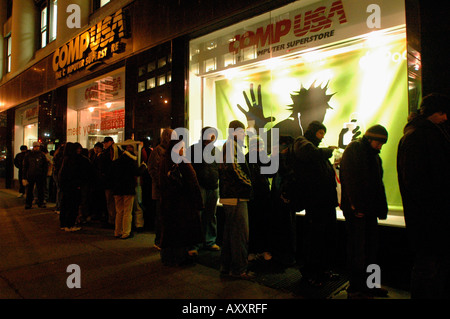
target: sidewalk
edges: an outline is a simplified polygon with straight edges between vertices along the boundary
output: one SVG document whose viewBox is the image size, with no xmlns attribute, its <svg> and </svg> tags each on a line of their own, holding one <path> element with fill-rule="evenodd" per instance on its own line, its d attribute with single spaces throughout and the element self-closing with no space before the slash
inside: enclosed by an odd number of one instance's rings
<svg viewBox="0 0 450 319">
<path fill-rule="evenodd" d="M 184 267 L 165 267 L 160 261 L 159 251 L 153 248 L 154 234 L 150 232 L 138 233 L 132 238 L 124 240 L 114 238 L 112 230 L 101 228 L 99 224 L 89 224 L 80 231 L 71 233 L 59 230 L 59 216 L 55 214 L 50 203 L 47 208 L 24 209 L 24 199 L 17 198 L 17 192 L 10 190 L 0 189 L 0 282 L 0 299 L 166 299 L 195 300 L 199 299 L 224 300 L 235 299 L 268 300 L 287 300 L 303 299 L 309 297 L 294 294 L 280 289 L 274 289 L 256 282 L 234 279 L 220 278 L 218 269 L 200 264 Z M 66 282 L 72 278 L 72 271 L 67 272 L 70 265 L 79 265 L 81 288 L 69 288 Z M 390 292 L 390 299 L 409 299 L 408 293 L 388 288 Z M 346 292 L 342 291 L 332 297 L 338 299 L 346 299 Z"/>
</svg>

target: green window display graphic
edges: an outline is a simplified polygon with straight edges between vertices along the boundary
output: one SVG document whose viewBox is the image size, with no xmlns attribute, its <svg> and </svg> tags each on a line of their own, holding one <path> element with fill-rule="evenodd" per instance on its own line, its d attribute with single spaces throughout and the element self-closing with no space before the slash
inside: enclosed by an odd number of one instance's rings
<svg viewBox="0 0 450 319">
<path fill-rule="evenodd" d="M 320 146 L 338 146 L 340 131 L 351 123 L 359 126 L 362 133 L 371 125 L 380 124 L 388 129 L 389 139 L 380 154 L 383 161 L 384 177 L 387 198 L 391 209 L 401 209 L 401 199 L 398 187 L 396 167 L 397 146 L 408 118 L 408 81 L 406 35 L 403 27 L 382 33 L 375 32 L 363 39 L 350 40 L 346 43 L 319 50 L 264 61 L 259 68 L 242 68 L 232 76 L 222 76 L 208 82 L 214 88 L 215 112 L 204 111 L 204 118 L 215 117 L 208 122 L 215 125 L 223 133 L 227 132 L 228 122 L 236 119 L 256 129 L 263 127 L 268 131 L 278 127 L 280 136 L 284 135 L 299 136 L 314 119 L 322 122 L 327 128 L 327 133 Z"/>
</svg>

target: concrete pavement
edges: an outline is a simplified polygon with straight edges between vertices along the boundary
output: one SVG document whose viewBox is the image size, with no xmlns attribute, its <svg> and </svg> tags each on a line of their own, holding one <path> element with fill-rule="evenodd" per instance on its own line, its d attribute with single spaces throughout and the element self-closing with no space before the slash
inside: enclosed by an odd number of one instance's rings
<svg viewBox="0 0 450 319">
<path fill-rule="evenodd" d="M 160 261 L 159 251 L 152 247 L 154 234 L 149 232 L 139 233 L 132 238 L 124 240 L 114 238 L 113 230 L 102 228 L 98 225 L 85 226 L 78 232 L 62 232 L 59 227 L 59 217 L 50 206 L 43 208 L 24 209 L 24 199 L 17 199 L 17 192 L 9 190 L 0 190 L 0 255 L 0 298 L 25 299 L 64 299 L 68 298 L 95 299 L 142 299 L 294 299 L 300 297 L 249 281 L 225 279 L 221 279 L 217 270 L 200 264 L 184 267 L 165 267 Z M 68 288 L 67 281 L 74 282 L 74 271 L 67 268 L 71 265 L 79 265 L 81 288 Z"/>
<path fill-rule="evenodd" d="M 246 300 L 285 301 L 290 300 L 289 305 L 294 305 L 304 297 L 283 290 L 270 288 L 256 282 L 220 277 L 217 269 L 199 264 L 183 267 L 166 267 L 160 261 L 159 251 L 153 248 L 154 233 L 149 232 L 139 233 L 127 240 L 116 239 L 113 235 L 113 230 L 103 228 L 93 223 L 84 227 L 79 232 L 66 232 L 59 229 L 59 215 L 55 214 L 52 203 L 46 208 L 24 209 L 24 199 L 17 198 L 17 192 L 13 190 L 0 189 L 0 299 L 139 299 L 178 300 L 177 308 L 171 310 L 180 311 L 181 307 L 188 306 L 190 300 L 216 302 L 235 299 Z M 391 299 L 409 299 L 409 293 L 389 288 Z M 346 292 L 342 292 L 333 297 L 337 299 L 346 299 Z M 68 288 L 79 282 L 81 287 Z M 76 267 L 75 273 L 71 267 Z"/>
</svg>

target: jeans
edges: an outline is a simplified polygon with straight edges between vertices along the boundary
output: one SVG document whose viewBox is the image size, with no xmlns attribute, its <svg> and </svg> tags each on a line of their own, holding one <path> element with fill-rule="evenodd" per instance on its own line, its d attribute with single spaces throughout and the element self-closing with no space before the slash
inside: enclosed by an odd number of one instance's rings
<svg viewBox="0 0 450 319">
<path fill-rule="evenodd" d="M 61 209 L 61 202 L 62 192 L 61 192 L 59 183 L 57 174 L 54 173 L 53 175 L 53 179 L 55 183 L 56 189 L 56 204 L 55 209 L 56 211 L 60 211 Z"/>
<path fill-rule="evenodd" d="M 108 224 L 113 225 L 115 224 L 115 220 L 116 212 L 114 196 L 111 189 L 105 189 L 105 194 L 107 209 L 108 212 L 107 221 Z"/>
<path fill-rule="evenodd" d="M 320 276 L 327 271 L 332 269 L 337 247 L 336 243 L 337 237 L 337 233 L 336 229 L 337 225 L 336 218 L 336 211 L 335 207 L 331 206 L 329 207 L 319 207 L 310 209 L 306 209 L 306 216 L 305 220 L 306 224 L 305 229 L 305 248 L 306 262 L 304 270 L 302 274 L 312 277 Z"/>
<path fill-rule="evenodd" d="M 448 253 L 438 256 L 435 254 L 429 253 L 423 249 L 419 249 L 416 253 L 413 268 L 411 274 L 411 299 L 449 299 L 450 267 L 450 257 Z"/>
<path fill-rule="evenodd" d="M 378 245 L 378 224 L 377 217 L 364 216 L 360 218 L 351 216 L 352 217 L 346 218 L 347 238 L 347 248 L 348 266 L 350 273 L 350 288 L 354 291 L 362 291 L 368 288 L 366 282 L 368 274 L 366 273 L 368 265 L 377 263 Z"/>
<path fill-rule="evenodd" d="M 221 250 L 221 271 L 226 272 L 230 271 L 234 275 L 239 275 L 247 271 L 248 263 L 248 250 L 249 230 L 247 201 L 238 201 L 237 206 L 224 205 L 225 221 L 223 237 L 223 242 Z"/>
<path fill-rule="evenodd" d="M 114 235 L 117 236 L 121 235 L 124 237 L 130 235 L 132 226 L 132 214 L 135 197 L 134 195 L 114 195 L 116 213 L 115 220 L 115 228 Z"/>
<path fill-rule="evenodd" d="M 34 196 L 34 186 L 36 185 L 37 190 L 38 204 L 40 206 L 44 204 L 44 198 L 45 180 L 46 182 L 45 176 L 41 176 L 43 177 L 38 177 L 34 180 L 28 180 L 26 199 L 26 206 L 31 207 L 33 202 Z"/>
<path fill-rule="evenodd" d="M 204 233 L 204 241 L 203 245 L 206 247 L 210 247 L 216 244 L 217 232 L 217 221 L 216 217 L 217 201 L 219 196 L 219 192 L 218 188 L 211 190 L 200 187 L 201 194 L 202 196 L 204 209 L 200 213 L 203 235 Z M 200 243 L 192 248 L 199 250 L 202 243 Z"/>
<path fill-rule="evenodd" d="M 61 192 L 61 200 L 60 223 L 60 227 L 62 228 L 66 227 L 70 228 L 75 226 L 77 217 L 78 217 L 78 212 L 81 199 L 81 192 L 80 188 L 69 189 Z"/>
</svg>

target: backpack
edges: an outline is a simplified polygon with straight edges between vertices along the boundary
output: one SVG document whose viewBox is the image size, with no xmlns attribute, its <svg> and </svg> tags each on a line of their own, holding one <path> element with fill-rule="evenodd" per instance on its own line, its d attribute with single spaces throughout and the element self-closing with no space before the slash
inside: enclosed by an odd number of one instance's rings
<svg viewBox="0 0 450 319">
<path fill-rule="evenodd" d="M 299 212 L 305 209 L 305 203 L 303 187 L 301 181 L 300 174 L 298 171 L 296 163 L 294 149 L 294 145 L 296 140 L 290 144 L 284 156 L 280 158 L 280 167 L 278 172 L 280 195 L 289 200 L 288 204 L 293 211 Z"/>
</svg>

